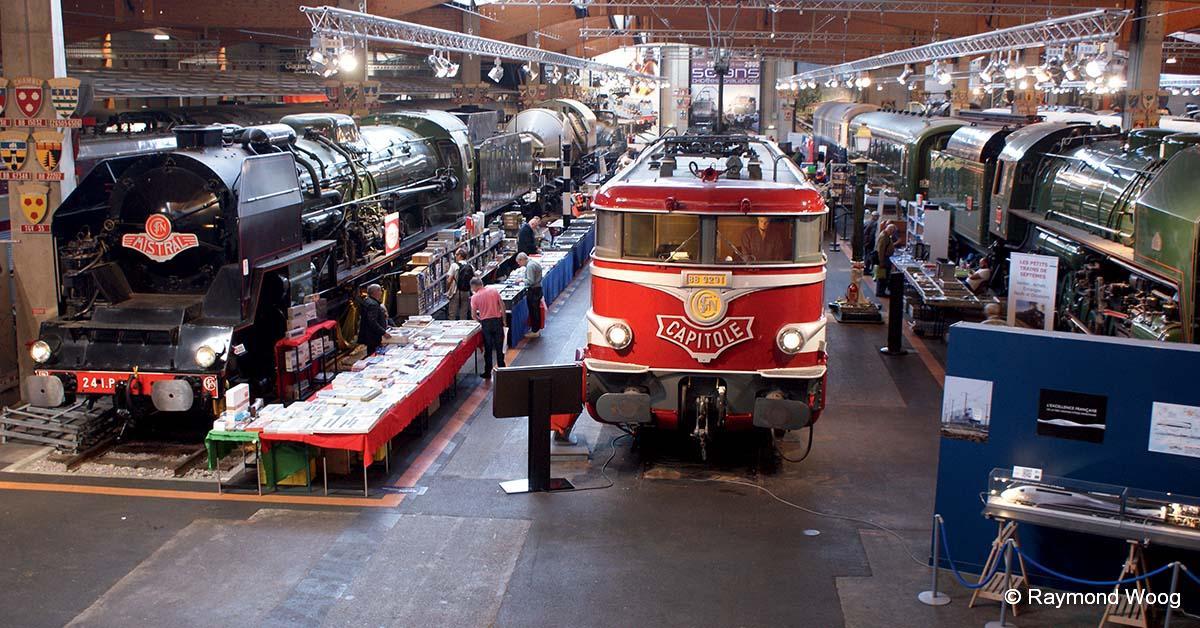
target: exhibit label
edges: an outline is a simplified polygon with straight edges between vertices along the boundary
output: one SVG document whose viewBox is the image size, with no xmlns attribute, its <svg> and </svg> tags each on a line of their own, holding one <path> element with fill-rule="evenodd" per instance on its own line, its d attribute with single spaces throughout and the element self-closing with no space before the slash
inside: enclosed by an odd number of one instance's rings
<svg viewBox="0 0 1200 628">
<path fill-rule="evenodd" d="M 1055 257 L 1014 252 L 1010 254 L 1009 278 L 1007 312 L 1007 322 L 1009 326 L 1048 330 L 1053 329 L 1058 272 L 1058 259 Z"/>
</svg>

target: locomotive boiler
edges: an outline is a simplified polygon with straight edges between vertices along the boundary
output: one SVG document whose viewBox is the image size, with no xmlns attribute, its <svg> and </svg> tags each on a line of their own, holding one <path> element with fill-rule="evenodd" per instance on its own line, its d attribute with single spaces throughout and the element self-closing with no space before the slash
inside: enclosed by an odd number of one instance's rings
<svg viewBox="0 0 1200 628">
<path fill-rule="evenodd" d="M 899 187 L 881 177 L 871 183 L 911 200 L 913 191 L 929 193 L 924 198 L 940 208 L 952 211 L 952 232 L 960 255 L 979 254 L 994 256 L 1000 267 L 990 286 L 1002 294 L 1005 287 L 1004 263 L 1007 250 L 1022 250 L 1060 258 L 1055 322 L 1060 330 L 1168 341 L 1196 342 L 1198 320 L 1196 302 L 1200 224 L 1196 170 L 1200 165 L 1200 135 L 1161 128 L 1127 131 L 1067 114 L 1057 121 L 1000 123 L 965 119 L 936 118 L 928 125 L 950 130 L 946 139 L 922 151 L 918 136 L 900 137 L 914 115 L 879 111 L 855 116 L 850 128 L 865 124 L 872 132 L 871 155 L 878 171 L 902 175 Z M 888 138 L 889 147 L 876 146 L 879 135 Z"/>
<path fill-rule="evenodd" d="M 821 250 L 821 220 L 827 210 L 819 194 L 775 144 L 754 136 L 665 136 L 599 190 L 592 203 L 597 215 L 597 239 L 592 268 L 592 309 L 587 313 L 586 400 L 592 417 L 635 430 L 655 428 L 694 436 L 703 457 L 710 439 L 724 432 L 754 430 L 771 435 L 812 425 L 824 407 L 826 367 L 824 298 L 825 258 Z"/>
<path fill-rule="evenodd" d="M 268 396 L 274 379 L 273 345 L 284 335 L 288 308 L 320 293 L 333 308 L 345 307 L 351 289 L 398 263 L 405 231 L 453 222 L 462 211 L 463 184 L 439 147 L 411 129 L 385 126 L 358 127 L 348 115 L 320 114 L 285 116 L 280 123 L 254 127 L 178 126 L 174 151 L 103 160 L 60 205 L 53 222 L 61 281 L 59 317 L 44 323 L 30 352 L 38 370 L 24 382 L 26 398 L 36 405 L 53 407 L 77 397 L 111 397 L 116 408 L 130 417 L 152 411 L 217 413 L 222 392 L 238 382 L 248 382 L 256 395 Z M 390 233 L 384 227 L 390 214 L 399 215 Z"/>
</svg>

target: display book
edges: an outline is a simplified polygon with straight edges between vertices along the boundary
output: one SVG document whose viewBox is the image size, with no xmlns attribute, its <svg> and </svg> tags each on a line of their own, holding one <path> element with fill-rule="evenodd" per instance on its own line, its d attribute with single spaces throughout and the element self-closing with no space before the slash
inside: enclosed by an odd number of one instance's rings
<svg viewBox="0 0 1200 628">
<path fill-rule="evenodd" d="M 577 217 L 572 220 L 570 226 L 563 230 L 559 235 L 555 237 L 552 246 L 548 247 L 543 247 L 544 250 L 561 251 L 568 251 L 578 244 L 579 241 L 587 237 L 588 232 L 594 225 L 594 215 Z"/>
<path fill-rule="evenodd" d="M 511 307 L 511 303 L 519 297 L 525 289 L 524 270 L 518 267 L 503 280 L 494 286 L 498 291 L 508 307 Z M 558 264 L 568 259 L 570 255 L 569 251 L 546 251 L 533 257 L 542 265 L 543 275 L 543 281 Z"/>
<path fill-rule="evenodd" d="M 395 298 L 397 316 L 414 316 L 429 315 L 446 306 L 448 298 L 445 288 L 445 282 L 457 250 L 465 251 L 470 262 L 478 265 L 503 242 L 503 234 L 498 228 L 485 226 L 486 217 L 481 212 L 468 215 L 464 225 L 456 228 L 442 230 L 428 241 L 425 249 L 414 254 L 409 263 L 409 270 L 398 276 L 399 290 Z"/>
<path fill-rule="evenodd" d="M 1159 544 L 1191 549 L 1200 549 L 1200 498 L 1163 492 L 1043 475 L 1030 469 L 1015 475 L 1011 469 L 996 468 L 991 471 L 984 514 L 995 518 L 1023 522 L 1123 539 L 1147 539 Z"/>
<path fill-rule="evenodd" d="M 480 328 L 476 321 L 443 321 L 417 316 L 409 319 L 403 326 L 389 329 L 390 338 L 386 339 L 378 354 L 357 361 L 350 370 L 338 373 L 330 384 L 308 399 L 288 404 L 268 404 L 232 423 L 222 423 L 220 429 L 230 431 L 236 430 L 308 434 L 316 433 L 349 434 L 369 432 L 392 407 L 404 401 L 420 383 L 430 377 L 448 355 Z"/>
</svg>

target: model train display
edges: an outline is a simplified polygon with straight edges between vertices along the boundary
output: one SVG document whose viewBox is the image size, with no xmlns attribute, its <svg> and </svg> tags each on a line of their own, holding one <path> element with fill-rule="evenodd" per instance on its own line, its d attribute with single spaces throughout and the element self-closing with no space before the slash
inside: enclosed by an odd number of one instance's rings
<svg viewBox="0 0 1200 628">
<path fill-rule="evenodd" d="M 1167 341 L 1197 342 L 1197 252 L 1200 246 L 1200 181 L 1194 174 L 1200 166 L 1200 135 L 1161 129 L 1140 129 L 1124 133 L 1113 127 L 1073 121 L 1000 123 L 961 118 L 933 118 L 897 112 L 875 111 L 848 115 L 844 122 L 850 141 L 862 125 L 870 131 L 870 189 L 903 204 L 921 201 L 952 212 L 952 231 L 959 255 L 992 255 L 1000 264 L 990 283 L 1000 293 L 1005 289 L 1005 263 L 1009 249 L 1060 257 L 1056 325 L 1057 329 Z M 852 113 L 853 109 L 828 107 L 830 113 Z M 823 127 L 837 128 L 838 121 L 823 121 Z M 857 153 L 847 144 L 843 148 L 852 156 Z"/>
<path fill-rule="evenodd" d="M 593 255 L 592 306 L 587 315 L 586 400 L 593 418 L 638 430 L 650 427 L 693 435 L 703 455 L 710 438 L 722 432 L 756 429 L 768 434 L 811 426 L 824 408 L 826 372 L 824 296 L 825 258 L 820 248 L 822 219 L 827 210 L 818 192 L 775 144 L 753 135 L 666 136 L 648 148 L 599 191 L 592 201 L 597 215 L 597 245 Z"/>
<path fill-rule="evenodd" d="M 274 345 L 287 332 L 289 309 L 319 295 L 330 320 L 352 311 L 356 291 L 369 281 L 387 281 L 431 236 L 479 210 L 489 214 L 511 207 L 555 205 L 579 180 L 546 176 L 532 146 L 551 140 L 528 132 L 492 135 L 473 146 L 465 124 L 449 112 L 425 111 L 388 114 L 385 124 L 359 126 L 350 116 L 330 113 L 287 115 L 278 123 L 258 126 L 204 125 L 176 127 L 173 149 L 101 160 L 55 212 L 52 225 L 61 285 L 58 317 L 42 324 L 39 339 L 29 349 L 38 370 L 24 381 L 25 397 L 36 406 L 56 407 L 70 401 L 106 397 L 128 418 L 158 413 L 218 415 L 224 392 L 238 383 L 248 383 L 254 396 L 272 398 L 276 373 Z M 595 141 L 582 144 L 580 158 L 598 159 Z"/>
</svg>

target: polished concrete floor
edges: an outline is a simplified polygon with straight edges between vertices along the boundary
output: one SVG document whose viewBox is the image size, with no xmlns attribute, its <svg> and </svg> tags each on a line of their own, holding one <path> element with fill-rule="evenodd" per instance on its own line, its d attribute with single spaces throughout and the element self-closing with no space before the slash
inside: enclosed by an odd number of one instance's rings
<svg viewBox="0 0 1200 628">
<path fill-rule="evenodd" d="M 818 424 L 811 456 L 772 475 L 756 475 L 750 462 L 734 456 L 717 465 L 698 465 L 667 445 L 651 453 L 584 417 L 576 431 L 593 449 L 590 462 L 556 466 L 586 492 L 506 496 L 496 483 L 522 476 L 526 443 L 523 421 L 490 416 L 490 386 L 465 372 L 459 396 L 439 409 L 426 433 L 401 440 L 388 476 L 374 469 L 372 499 L 355 501 L 349 489 L 339 503 L 296 491 L 260 499 L 253 495 L 218 498 L 210 485 L 59 479 L 0 472 L 0 625 L 9 626 L 605 626 L 980 626 L 998 615 L 994 603 L 968 610 L 966 591 L 942 578 L 954 601 L 941 609 L 922 606 L 915 595 L 928 586 L 927 554 L 937 457 L 942 348 L 917 338 L 919 352 L 895 359 L 879 355 L 884 327 L 830 325 L 830 406 Z M 583 340 L 590 277 L 585 271 L 552 309 L 549 329 L 514 354 L 517 365 L 570 361 Z M 1061 610 L 1029 609 L 1016 620 L 1019 626 L 1096 626 L 1101 608 L 1070 608 Z M 846 284 L 846 259 L 833 253 L 829 281 L 831 299 Z M 0 466 L 29 454 L 25 448 L 0 446 Z M 788 442 L 787 455 L 800 455 L 804 442 Z M 787 506 L 756 487 L 764 488 L 805 510 Z"/>
</svg>

